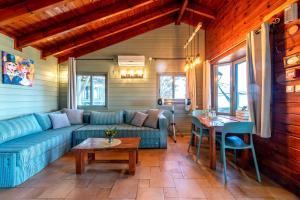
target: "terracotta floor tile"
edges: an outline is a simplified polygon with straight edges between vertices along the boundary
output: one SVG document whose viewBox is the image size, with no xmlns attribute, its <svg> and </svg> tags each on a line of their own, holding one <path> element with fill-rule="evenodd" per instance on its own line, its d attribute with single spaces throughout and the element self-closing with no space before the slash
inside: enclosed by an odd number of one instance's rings
<svg viewBox="0 0 300 200">
<path fill-rule="evenodd" d="M 120 174 L 116 171 L 101 171 L 101 172 L 97 174 L 91 182 L 90 184 L 92 185 L 96 185 L 100 188 L 112 188 L 116 180 L 119 178 Z"/>
<path fill-rule="evenodd" d="M 150 180 L 148 179 L 140 179 L 138 185 L 139 188 L 146 188 L 150 187 Z"/>
<path fill-rule="evenodd" d="M 137 198 L 137 200 L 164 200 L 164 197 L 163 188 L 139 188 Z"/>
<path fill-rule="evenodd" d="M 167 198 L 177 198 L 178 196 L 178 194 L 176 188 L 164 188 L 164 196 Z"/>
<path fill-rule="evenodd" d="M 39 198 L 66 198 L 69 193 L 75 188 L 75 184 L 71 181 L 67 181 L 65 180 L 60 183 L 56 184 L 46 188 L 46 189 L 42 194 L 37 197 Z"/>
<path fill-rule="evenodd" d="M 175 187 L 174 180 L 173 182 L 173 178 L 169 173 L 163 172 L 161 172 L 152 176 L 152 173 L 151 176 L 150 183 L 150 187 L 162 187 L 160 188 L 167 187 Z"/>
<path fill-rule="evenodd" d="M 71 191 L 67 196 L 66 198 L 69 199 L 76 200 L 80 200 L 85 199 L 94 200 L 96 198 L 97 194 L 98 193 L 100 189 L 99 188 L 94 186 L 89 186 L 91 187 L 83 188 L 76 188 Z"/>
<path fill-rule="evenodd" d="M 226 189 L 218 188 L 204 188 L 202 189 L 204 194 L 205 194 L 205 197 L 209 200 L 221 200 L 219 199 L 226 200 L 235 200 L 234 196 L 227 190 Z"/>
<path fill-rule="evenodd" d="M 176 189 L 178 193 L 178 196 L 182 198 L 205 198 L 205 196 L 201 188 L 202 188 L 201 184 L 195 179 L 174 179 L 175 185 L 176 185 Z"/>
<path fill-rule="evenodd" d="M 75 175 L 74 154 L 69 152 L 24 183 L 17 187 L 12 189 L 0 189 L 0 200 L 43 200 L 47 199 L 56 200 L 76 199 L 91 200 L 125 200 L 148 199 L 155 200 L 159 199 L 170 200 L 197 200 L 202 199 L 239 200 L 295 200 L 299 199 L 298 197 L 279 186 L 267 177 L 263 176 L 263 183 L 258 183 L 255 179 L 255 174 L 253 169 L 246 171 L 236 168 L 234 165 L 228 164 L 228 182 L 225 186 L 223 178 L 223 167 L 220 162 L 217 162 L 217 169 L 212 171 L 209 167 L 209 149 L 205 147 L 201 148 L 201 156 L 198 163 L 194 162 L 195 156 L 195 147 L 191 153 L 187 153 L 188 137 L 179 137 L 176 144 L 169 138 L 169 149 L 146 149 L 140 150 L 139 155 L 140 162 L 137 166 L 136 173 L 133 177 L 127 173 L 128 169 L 128 164 L 102 164 L 98 163 L 87 165 L 85 173 L 79 175 Z M 96 155 L 97 159 L 101 159 L 116 158 L 125 159 L 128 154 L 119 154 L 115 152 L 107 152 L 105 153 Z"/>
<path fill-rule="evenodd" d="M 109 198 L 136 198 L 137 194 L 138 184 L 138 180 L 134 179 L 127 179 L 123 178 L 125 179 L 118 179 L 115 183 L 110 193 Z"/>
</svg>

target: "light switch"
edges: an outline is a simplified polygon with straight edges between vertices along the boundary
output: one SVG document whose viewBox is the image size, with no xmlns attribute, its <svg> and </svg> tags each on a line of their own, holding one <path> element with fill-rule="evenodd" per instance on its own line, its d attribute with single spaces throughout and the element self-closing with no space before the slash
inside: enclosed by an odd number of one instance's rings
<svg viewBox="0 0 300 200">
<path fill-rule="evenodd" d="M 286 93 L 290 93 L 294 92 L 294 86 L 286 86 Z"/>
<path fill-rule="evenodd" d="M 300 85 L 296 85 L 295 88 L 295 92 L 300 92 Z"/>
</svg>

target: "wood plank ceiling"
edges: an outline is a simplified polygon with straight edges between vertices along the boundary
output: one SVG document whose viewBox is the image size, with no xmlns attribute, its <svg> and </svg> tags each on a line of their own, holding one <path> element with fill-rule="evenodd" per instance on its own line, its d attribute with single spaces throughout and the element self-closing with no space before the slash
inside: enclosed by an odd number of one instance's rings
<svg viewBox="0 0 300 200">
<path fill-rule="evenodd" d="M 83 55 L 131 38 L 146 32 L 166 25 L 175 22 L 178 26 L 181 22 L 196 26 L 201 21 L 204 28 L 215 18 L 216 12 L 228 1 L 224 0 L 0 0 L 0 32 L 15 39 L 15 48 L 20 50 L 24 47 L 28 46 L 32 46 L 40 50 L 44 58 L 52 55 L 57 57 L 60 63 L 65 61 L 70 57 L 79 57 Z"/>
</svg>

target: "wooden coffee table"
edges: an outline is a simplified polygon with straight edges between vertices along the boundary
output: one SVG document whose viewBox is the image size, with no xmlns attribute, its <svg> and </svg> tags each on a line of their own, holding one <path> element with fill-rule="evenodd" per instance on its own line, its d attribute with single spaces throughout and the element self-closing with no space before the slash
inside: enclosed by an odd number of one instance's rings
<svg viewBox="0 0 300 200">
<path fill-rule="evenodd" d="M 138 162 L 138 149 L 140 142 L 141 139 L 137 137 L 136 138 L 132 137 L 134 138 L 116 138 L 120 140 L 121 140 L 121 144 L 115 146 L 109 147 L 106 146 L 108 145 L 101 145 L 103 140 L 103 138 L 88 138 L 78 145 L 72 148 L 72 151 L 74 151 L 75 155 L 76 174 L 80 174 L 84 172 L 85 168 L 85 160 L 86 154 L 88 157 L 88 163 L 90 163 L 96 161 L 95 158 L 95 152 L 108 151 L 128 152 L 129 154 L 129 160 L 101 160 L 96 162 L 107 162 L 116 163 L 120 162 L 125 163 L 123 162 L 129 163 L 129 173 L 133 175 L 135 174 L 136 165 Z"/>
</svg>

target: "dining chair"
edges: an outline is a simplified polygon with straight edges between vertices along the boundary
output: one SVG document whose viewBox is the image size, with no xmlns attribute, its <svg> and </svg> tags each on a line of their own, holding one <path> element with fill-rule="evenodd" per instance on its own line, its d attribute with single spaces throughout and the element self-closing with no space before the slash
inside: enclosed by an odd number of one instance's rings
<svg viewBox="0 0 300 200">
<path fill-rule="evenodd" d="M 226 149 L 233 149 L 234 151 L 239 150 L 247 149 L 251 149 L 254 163 L 258 182 L 261 182 L 261 179 L 255 152 L 253 141 L 252 133 L 254 125 L 254 123 L 252 122 L 230 122 L 228 123 L 224 123 L 224 126 L 223 126 L 221 135 L 217 136 L 216 139 L 217 141 L 220 145 L 220 149 L 221 155 L 223 162 L 223 170 L 225 183 L 227 182 L 227 178 L 226 155 Z M 249 144 L 244 142 L 241 138 L 236 135 L 246 135 L 244 134 L 248 134 L 250 139 Z M 232 134 L 234 135 L 227 136 L 227 134 Z"/>
<path fill-rule="evenodd" d="M 188 148 L 188 153 L 190 150 L 190 148 L 193 143 L 193 136 L 194 136 L 198 138 L 198 145 L 196 144 L 197 151 L 196 158 L 196 163 L 199 160 L 201 144 L 202 142 L 202 138 L 205 137 L 209 137 L 209 130 L 202 125 L 200 121 L 196 115 L 193 115 L 192 118 L 192 124 L 194 125 L 194 129 L 192 129 L 192 133 L 190 141 Z"/>
</svg>

